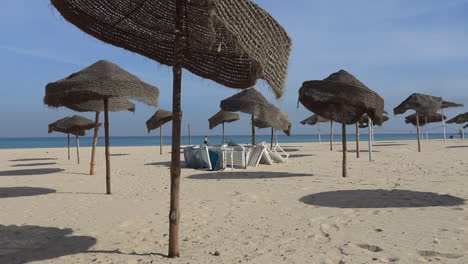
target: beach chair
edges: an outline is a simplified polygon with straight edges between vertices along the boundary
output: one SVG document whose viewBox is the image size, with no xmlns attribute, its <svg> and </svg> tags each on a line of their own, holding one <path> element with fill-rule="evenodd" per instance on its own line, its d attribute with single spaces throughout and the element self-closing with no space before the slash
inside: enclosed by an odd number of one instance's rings
<svg viewBox="0 0 468 264">
<path fill-rule="evenodd" d="M 256 166 L 258 166 L 265 151 L 265 147 L 260 145 L 256 145 L 254 146 L 250 146 L 250 152 L 248 166 L 258 167 Z"/>
<path fill-rule="evenodd" d="M 269 153 L 272 158 L 275 162 L 281 163 L 286 162 L 289 157 L 289 154 L 284 151 L 279 144 L 276 144 L 273 148 L 272 150 L 268 150 Z"/>
<path fill-rule="evenodd" d="M 274 162 L 271 156 L 267 146 L 265 142 L 262 142 L 260 146 L 262 147 L 263 151 L 262 150 L 262 155 L 260 161 L 261 164 L 272 165 Z"/>
<path fill-rule="evenodd" d="M 207 146 L 188 146 L 181 149 L 185 150 L 184 151 L 184 157 L 187 167 L 196 169 L 203 168 L 207 168 L 212 171 L 212 165 L 211 165 L 209 152 Z"/>
<path fill-rule="evenodd" d="M 231 166 L 231 168 L 240 168 L 245 169 L 247 166 L 247 158 L 246 149 L 249 149 L 242 146 L 232 146 L 226 148 L 226 158 L 227 166 Z"/>
</svg>

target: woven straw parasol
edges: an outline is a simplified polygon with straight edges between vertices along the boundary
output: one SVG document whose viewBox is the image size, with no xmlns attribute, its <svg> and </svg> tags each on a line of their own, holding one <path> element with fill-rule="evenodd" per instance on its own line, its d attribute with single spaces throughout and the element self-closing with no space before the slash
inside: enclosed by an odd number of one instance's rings
<svg viewBox="0 0 468 264">
<path fill-rule="evenodd" d="M 79 152 L 79 136 L 83 136 L 86 134 L 86 130 L 92 129 L 101 126 L 101 123 L 96 122 L 81 116 L 75 115 L 70 117 L 66 117 L 56 121 L 48 125 L 48 133 L 51 133 L 55 131 L 59 132 L 66 133 L 68 137 L 68 159 L 70 159 L 70 134 L 76 135 L 76 140 L 77 156 L 78 164 L 80 163 Z"/>
<path fill-rule="evenodd" d="M 315 114 L 300 122 L 303 125 L 317 125 L 319 142 L 320 144 L 321 142 L 320 123 L 323 122 L 330 122 L 330 128 L 331 126 L 330 133 L 330 150 L 332 150 L 333 138 L 332 140 L 333 134 L 333 121 L 332 121 Z"/>
<path fill-rule="evenodd" d="M 179 225 L 180 154 L 181 117 L 181 85 L 182 67 L 195 74 L 232 88 L 247 88 L 253 86 L 258 79 L 264 79 L 279 98 L 284 92 L 289 54 L 291 49 L 291 40 L 283 28 L 265 11 L 250 0 L 226 0 L 222 1 L 200 0 L 195 1 L 183 0 L 135 0 L 113 1 L 112 5 L 108 0 L 51 0 L 52 3 L 66 19 L 87 33 L 103 41 L 143 55 L 165 65 L 173 66 L 173 110 L 174 118 L 172 123 L 171 192 L 169 243 L 169 257 L 179 257 L 178 237 Z"/>
<path fill-rule="evenodd" d="M 209 124 L 209 128 L 210 130 L 214 128 L 220 124 L 222 124 L 222 143 L 225 144 L 225 123 L 230 123 L 239 120 L 240 118 L 239 114 L 231 112 L 221 110 L 208 119 Z"/>
<path fill-rule="evenodd" d="M 270 149 L 273 149 L 273 143 L 277 144 L 275 146 L 279 145 L 278 144 L 277 134 L 277 130 L 278 129 L 274 128 L 274 124 L 271 124 L 271 120 L 262 120 L 258 118 L 253 119 L 253 124 L 255 127 L 262 128 L 271 128 L 271 142 Z M 286 113 L 280 112 L 279 115 L 280 123 L 289 123 L 288 128 L 287 130 L 283 130 L 284 133 L 288 136 L 290 136 L 290 131 L 291 127 L 290 118 Z"/>
<path fill-rule="evenodd" d="M 468 122 L 468 112 L 466 113 L 460 114 L 456 116 L 448 121 L 447 122 L 447 123 L 451 123 L 462 124 Z M 464 133 L 463 129 L 467 128 L 468 126 L 468 124 L 465 124 L 460 131 L 462 135 L 462 138 L 464 138 Z"/>
<path fill-rule="evenodd" d="M 220 106 L 223 111 L 242 112 L 247 114 L 251 114 L 252 144 L 255 145 L 255 132 L 254 119 L 258 119 L 268 124 L 268 126 L 279 130 L 283 130 L 289 137 L 291 125 L 288 117 L 275 106 L 267 101 L 262 94 L 253 88 L 251 88 L 238 93 L 228 98 L 221 101 Z"/>
<path fill-rule="evenodd" d="M 180 141 L 182 112 L 180 104 L 182 72 L 182 67 L 195 74 L 232 88 L 247 88 L 253 86 L 258 79 L 264 79 L 279 98 L 284 93 L 287 68 L 291 44 L 290 38 L 281 26 L 266 12 L 250 0 L 199 0 L 195 1 L 183 0 L 165 1 L 161 0 L 115 1 L 111 4 L 106 0 L 50 0 L 63 17 L 87 33 L 103 41 L 143 55 L 165 65 L 173 66 L 173 109 L 174 117 L 172 125 L 171 198 L 169 229 L 169 257 L 179 257 L 178 235 L 179 227 Z"/>
<path fill-rule="evenodd" d="M 442 118 L 446 119 L 446 117 L 438 113 L 430 113 L 428 114 L 424 114 L 423 117 L 425 118 L 419 121 L 419 125 L 425 125 L 431 123 L 441 122 Z M 418 125 L 417 120 L 417 113 L 415 113 L 405 117 L 405 123 L 407 124 L 411 124 L 415 126 L 417 126 Z"/>
<path fill-rule="evenodd" d="M 155 129 L 160 128 L 160 155 L 162 155 L 162 140 L 163 142 L 162 133 L 162 126 L 166 123 L 173 120 L 172 119 L 173 117 L 172 112 L 166 110 L 160 109 L 156 111 L 156 112 L 151 118 L 146 121 L 146 125 L 148 130 L 148 134 L 150 131 Z"/>
<path fill-rule="evenodd" d="M 344 70 L 341 70 L 332 74 L 323 80 L 305 81 L 299 91 L 299 101 L 309 110 L 325 118 L 342 123 L 343 160 L 342 167 L 342 176 L 347 177 L 346 164 L 346 124 L 356 124 L 364 114 L 367 114 L 373 122 L 380 125 L 383 121 L 384 101 L 378 94 L 367 87 L 351 74 Z"/>
<path fill-rule="evenodd" d="M 109 132 L 109 120 L 108 115 L 110 102 L 114 102 L 113 109 L 118 110 L 128 110 L 134 109 L 134 105 L 126 100 L 136 100 L 152 106 L 157 106 L 159 93 L 157 88 L 142 81 L 134 75 L 126 71 L 114 63 L 105 60 L 101 60 L 63 79 L 47 84 L 46 89 L 46 94 L 44 98 L 44 103 L 52 107 L 58 107 L 62 106 L 84 110 L 88 109 L 91 111 L 104 110 L 105 118 L 104 126 L 105 130 L 106 184 L 106 193 L 111 195 L 110 174 Z M 98 113 L 96 113 L 96 120 L 98 120 Z M 102 105 L 97 102 L 102 100 Z M 93 167 L 93 158 L 92 160 L 92 169 Z"/>
<path fill-rule="evenodd" d="M 447 121 L 447 123 L 451 123 L 462 124 L 468 122 L 468 112 L 465 113 L 461 114 L 460 114 L 451 119 Z"/>
<path fill-rule="evenodd" d="M 99 122 L 99 118 L 100 112 L 104 112 L 104 105 L 103 100 L 95 100 L 83 102 L 79 104 L 73 104 L 67 105 L 67 108 L 80 112 L 95 112 L 95 123 Z M 112 97 L 114 98 L 109 98 L 108 111 L 111 112 L 116 112 L 120 111 L 127 110 L 131 112 L 135 112 L 135 105 L 128 100 Z M 95 157 L 96 149 L 98 142 L 98 138 L 99 126 L 94 129 L 94 134 L 93 138 L 91 159 L 90 166 L 90 175 L 95 175 Z"/>
<path fill-rule="evenodd" d="M 411 95 L 398 106 L 394 108 L 394 115 L 402 114 L 409 110 L 414 110 L 416 113 L 416 122 L 418 142 L 418 152 L 421 152 L 420 135 L 420 124 L 419 116 L 421 115 L 426 116 L 435 113 L 440 110 L 441 112 L 441 118 L 444 117 L 443 113 L 443 109 L 451 107 L 460 107 L 464 105 L 451 102 L 445 101 L 440 97 L 417 93 L 414 93 Z M 445 117 L 441 120 L 443 123 L 444 143 L 446 140 Z"/>
</svg>

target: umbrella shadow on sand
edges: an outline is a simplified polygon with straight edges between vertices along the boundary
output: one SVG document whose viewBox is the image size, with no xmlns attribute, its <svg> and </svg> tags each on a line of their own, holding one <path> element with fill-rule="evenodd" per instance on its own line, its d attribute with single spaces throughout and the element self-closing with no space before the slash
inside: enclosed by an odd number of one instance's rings
<svg viewBox="0 0 468 264">
<path fill-rule="evenodd" d="M 54 165 L 58 163 L 54 162 L 49 162 L 47 163 L 25 163 L 12 165 L 9 167 L 26 167 L 43 166 Z"/>
<path fill-rule="evenodd" d="M 407 190 L 386 190 L 378 189 L 376 190 L 342 190 L 318 193 L 305 196 L 299 199 L 302 202 L 311 205 L 326 207 L 349 208 L 389 208 L 393 207 L 397 208 L 408 207 L 422 207 L 445 206 L 456 206 L 465 204 L 465 200 L 461 198 L 449 195 L 445 195 L 429 192 L 422 192 Z"/>
<path fill-rule="evenodd" d="M 0 263 L 6 263 L 15 264 L 26 263 L 34 261 L 42 261 L 57 258 L 63 256 L 85 252 L 96 243 L 96 239 L 88 236 L 72 236 L 73 229 L 61 229 L 53 227 L 29 226 L 10 226 L 0 225 Z"/>
<path fill-rule="evenodd" d="M 0 198 L 11 198 L 16 197 L 31 196 L 42 195 L 47 194 L 54 193 L 57 191 L 54 189 L 45 188 L 31 187 L 0 187 Z"/>
<path fill-rule="evenodd" d="M 57 158 L 26 158 L 24 159 L 20 159 L 8 160 L 11 162 L 28 161 L 44 161 L 53 160 L 57 160 Z"/>
<path fill-rule="evenodd" d="M 56 173 L 64 171 L 64 169 L 58 168 L 41 168 L 37 169 L 30 169 L 14 170 L 4 171 L 0 171 L 0 176 L 25 176 L 42 175 Z"/>
<path fill-rule="evenodd" d="M 445 148 L 468 148 L 468 145 L 462 145 L 460 146 L 448 146 Z"/>
<path fill-rule="evenodd" d="M 157 166 L 170 167 L 171 163 L 170 161 L 165 161 L 161 162 L 158 162 L 148 163 L 144 165 L 151 166 Z"/>
<path fill-rule="evenodd" d="M 300 177 L 304 177 L 315 176 L 312 174 L 293 173 L 281 172 L 240 172 L 234 171 L 236 172 L 220 172 L 206 173 L 189 176 L 186 178 L 191 179 L 219 180 L 242 179 L 266 179 L 281 178 Z"/>
</svg>

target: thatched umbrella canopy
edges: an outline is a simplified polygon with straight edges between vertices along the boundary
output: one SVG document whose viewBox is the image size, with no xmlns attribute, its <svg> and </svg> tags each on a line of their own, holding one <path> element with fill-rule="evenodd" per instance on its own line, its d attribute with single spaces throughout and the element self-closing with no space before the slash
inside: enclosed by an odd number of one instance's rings
<svg viewBox="0 0 468 264">
<path fill-rule="evenodd" d="M 127 103 L 127 100 L 136 100 L 152 106 L 157 106 L 159 94 L 159 90 L 155 87 L 142 81 L 137 77 L 118 66 L 110 61 L 101 60 L 63 79 L 47 84 L 46 89 L 46 94 L 44 98 L 44 103 L 52 107 L 59 107 L 63 106 L 78 109 L 102 110 L 102 106 L 105 114 L 105 126 L 106 184 L 106 193 L 111 194 L 110 177 L 109 129 L 108 123 L 109 101 L 114 102 L 113 109 L 120 110 L 117 106 L 124 107 L 123 109 L 134 109 L 134 106 Z M 102 105 L 99 103 L 95 101 L 102 101 Z"/>
<path fill-rule="evenodd" d="M 427 116 L 437 112 L 437 111 L 441 110 L 441 118 L 444 117 L 443 113 L 443 109 L 451 107 L 460 107 L 464 105 L 451 102 L 445 101 L 440 97 L 417 93 L 414 93 L 411 95 L 398 106 L 394 108 L 394 115 L 402 114 L 409 110 L 414 110 L 416 113 L 416 122 L 418 141 L 418 151 L 421 152 L 420 135 L 420 129 L 419 122 L 420 124 L 419 116 Z M 445 117 L 441 121 L 443 122 L 444 134 L 444 140 L 446 139 L 445 124 Z"/>
<path fill-rule="evenodd" d="M 225 123 L 230 123 L 236 121 L 240 119 L 240 117 L 238 113 L 230 112 L 221 110 L 208 119 L 209 125 L 210 130 L 214 128 L 220 124 L 222 124 L 222 143 L 225 144 Z"/>
<path fill-rule="evenodd" d="M 463 126 L 463 129 L 466 129 L 468 126 L 468 124 L 467 124 Z"/>
<path fill-rule="evenodd" d="M 359 122 L 359 128 L 367 128 L 369 125 L 369 117 L 367 115 L 363 115 Z M 387 122 L 390 118 L 384 113 L 383 117 L 382 122 L 383 123 Z M 373 126 L 375 126 L 378 124 L 372 123 Z"/>
<path fill-rule="evenodd" d="M 147 129 L 149 134 L 151 132 L 150 131 L 155 129 L 160 128 L 160 153 L 162 156 L 162 140 L 163 142 L 162 133 L 162 126 L 166 123 L 170 121 L 172 121 L 173 116 L 172 112 L 166 110 L 160 109 L 156 111 L 156 112 L 151 118 L 146 121 L 146 123 Z"/>
<path fill-rule="evenodd" d="M 86 130 L 92 129 L 101 126 L 101 123 L 96 122 L 81 116 L 75 115 L 70 117 L 66 117 L 56 121 L 48 125 L 48 133 L 51 133 L 55 131 L 65 133 L 68 135 L 68 159 L 70 159 L 70 134 L 76 135 L 76 141 L 77 153 L 78 165 L 80 161 L 79 154 L 79 136 L 83 136 L 86 134 Z"/>
<path fill-rule="evenodd" d="M 343 70 L 332 74 L 323 80 L 305 81 L 299 91 L 299 101 L 309 110 L 325 118 L 342 123 L 343 159 L 342 175 L 346 178 L 346 124 L 354 124 L 358 122 L 365 113 L 377 124 L 381 124 L 383 120 L 384 102 L 383 98 L 366 86 L 351 74 Z"/>
<path fill-rule="evenodd" d="M 461 114 L 460 114 L 451 119 L 447 121 L 447 123 L 451 123 L 462 124 L 468 122 L 468 112 L 465 113 Z"/>
<path fill-rule="evenodd" d="M 95 112 L 95 122 L 99 122 L 99 118 L 100 112 L 104 112 L 104 104 L 103 100 L 95 100 L 83 102 L 79 104 L 70 104 L 65 106 L 68 108 L 80 112 Z M 135 112 L 135 106 L 136 105 L 125 99 L 117 98 L 113 97 L 109 98 L 108 109 L 109 112 L 116 112 L 126 110 L 131 112 Z M 95 175 L 95 157 L 96 149 L 98 142 L 98 138 L 99 126 L 94 129 L 94 134 L 93 138 L 91 159 L 90 166 L 90 175 Z"/>
<path fill-rule="evenodd" d="M 266 123 L 271 127 L 279 130 L 283 130 L 289 137 L 291 125 L 289 121 L 289 117 L 285 116 L 277 107 L 270 103 L 268 101 L 262 94 L 255 89 L 251 88 L 238 93 L 221 101 L 220 106 L 224 111 L 241 112 L 252 115 L 251 119 L 252 133 L 252 144 L 255 144 L 255 130 L 254 119 L 258 119 Z"/>
<path fill-rule="evenodd" d="M 258 118 L 254 118 L 253 123 L 254 126 L 260 128 L 271 128 L 271 143 L 270 148 L 273 149 L 273 144 L 275 139 L 275 143 L 278 144 L 277 136 L 276 133 L 277 129 L 275 128 L 275 124 L 271 124 L 272 120 L 263 120 Z M 280 123 L 288 123 L 288 129 L 282 131 L 288 136 L 290 136 L 291 128 L 290 117 L 286 114 L 280 111 L 278 118 L 280 119 Z"/>
<path fill-rule="evenodd" d="M 182 67 L 195 74 L 232 88 L 248 88 L 254 85 L 258 79 L 264 79 L 278 97 L 284 94 L 289 54 L 291 49 L 291 40 L 283 28 L 265 11 L 250 0 L 240 0 L 218 1 L 201 0 L 194 3 L 184 0 L 165 1 L 161 0 L 131 1 L 115 1 L 110 4 L 108 0 L 51 0 L 52 3 L 66 19 L 87 33 L 103 41 L 143 55 L 165 65 L 173 66 L 173 110 L 174 115 L 172 132 L 171 193 L 169 246 L 169 257 L 179 256 L 178 242 L 180 166 L 181 102 L 181 91 Z"/>
<path fill-rule="evenodd" d="M 332 140 L 333 134 L 333 125 L 332 120 L 329 120 L 318 115 L 315 115 L 315 114 L 311 116 L 300 122 L 303 125 L 317 125 L 318 131 L 319 144 L 321 142 L 320 123 L 323 122 L 330 122 L 331 129 L 330 130 L 330 148 L 332 151 L 332 146 L 333 138 Z"/>
<path fill-rule="evenodd" d="M 442 116 L 441 114 L 437 113 L 431 113 L 427 114 L 424 114 L 425 119 L 419 120 L 419 125 L 425 125 L 429 123 L 432 123 L 441 122 L 442 118 L 446 119 L 446 116 Z M 417 126 L 418 125 L 417 118 L 418 113 L 415 113 L 405 117 L 405 123 L 407 124 L 411 124 L 415 126 Z"/>
</svg>

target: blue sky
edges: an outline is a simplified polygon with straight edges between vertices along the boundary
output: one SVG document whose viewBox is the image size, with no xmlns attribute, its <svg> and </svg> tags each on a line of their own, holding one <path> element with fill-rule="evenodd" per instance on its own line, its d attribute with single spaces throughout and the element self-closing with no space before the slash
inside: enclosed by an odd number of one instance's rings
<svg viewBox="0 0 468 264">
<path fill-rule="evenodd" d="M 378 0 L 298 0 L 294 1 L 266 0 L 255 0 L 258 4 L 267 10 L 285 27 L 293 40 L 293 50 L 291 55 L 286 94 L 282 99 L 276 101 L 265 85 L 261 84 L 256 88 L 291 117 L 293 124 L 293 133 L 300 134 L 311 133 L 315 128 L 303 126 L 297 123 L 312 114 L 303 107 L 296 108 L 298 90 L 304 80 L 322 79 L 340 69 L 348 70 L 385 99 L 386 110 L 390 111 L 413 92 L 425 93 L 444 97 L 444 99 L 464 103 L 467 107 L 445 111 L 449 117 L 468 111 L 468 0 Z M 141 56 L 101 42 L 82 32 L 66 21 L 51 6 L 48 0 L 5 0 L 0 11 L 0 85 L 2 93 L 0 99 L 0 137 L 47 136 L 47 124 L 73 112 L 64 108 L 52 109 L 43 105 L 42 101 L 46 84 L 69 75 L 101 59 L 106 59 L 114 62 L 160 89 L 160 108 L 171 110 L 172 73 L 171 69 Z M 189 121 L 195 135 L 214 135 L 220 133 L 220 129 L 209 130 L 207 119 L 219 110 L 219 101 L 238 91 L 184 72 L 183 81 L 183 93 L 184 129 Z M 136 114 L 123 112 L 111 114 L 111 135 L 117 136 L 132 135 L 146 135 L 145 121 L 157 110 L 138 103 Z M 376 130 L 382 132 L 408 132 L 415 129 L 403 123 L 403 115 L 393 118 L 382 128 Z M 243 114 L 239 122 L 228 124 L 225 128 L 232 134 L 249 134 L 249 117 Z M 83 113 L 86 117 L 93 118 L 93 113 Z M 167 125 L 165 135 L 169 133 L 171 127 Z M 441 126 L 434 123 L 433 128 Z"/>
</svg>

